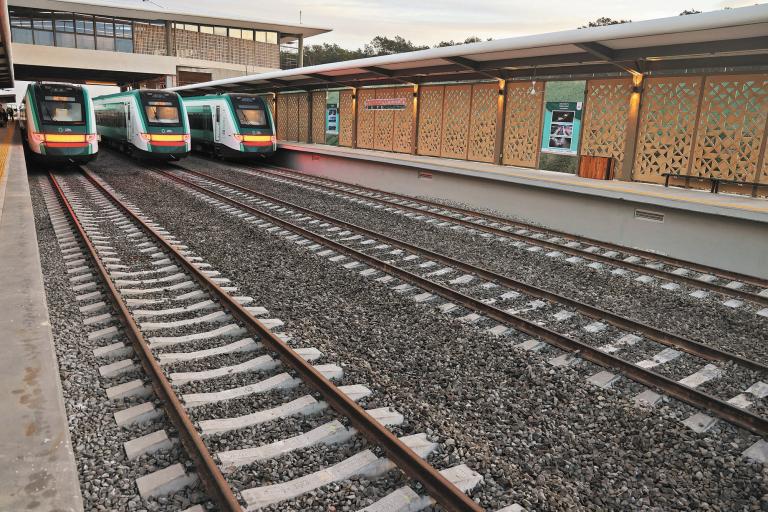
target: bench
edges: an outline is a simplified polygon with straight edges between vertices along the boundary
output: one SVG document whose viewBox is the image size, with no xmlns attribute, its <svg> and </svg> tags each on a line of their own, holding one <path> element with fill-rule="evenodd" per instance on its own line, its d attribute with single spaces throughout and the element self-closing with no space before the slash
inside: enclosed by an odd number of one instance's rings
<svg viewBox="0 0 768 512">
<path fill-rule="evenodd" d="M 742 181 L 725 179 L 716 177 L 682 175 L 678 173 L 667 172 L 662 174 L 665 178 L 664 186 L 668 188 L 670 179 L 672 178 L 685 180 L 685 188 L 690 188 L 690 180 L 703 181 L 710 181 L 710 193 L 719 193 L 720 184 L 733 184 L 737 185 L 748 186 L 752 188 L 751 196 L 756 198 L 759 187 L 768 187 L 768 183 L 746 183 Z"/>
</svg>

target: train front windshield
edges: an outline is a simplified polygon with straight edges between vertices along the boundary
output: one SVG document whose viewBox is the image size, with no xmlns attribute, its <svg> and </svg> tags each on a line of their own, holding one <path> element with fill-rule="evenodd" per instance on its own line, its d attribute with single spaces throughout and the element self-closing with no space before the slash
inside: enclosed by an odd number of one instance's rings
<svg viewBox="0 0 768 512">
<path fill-rule="evenodd" d="M 260 98 L 243 97 L 237 98 L 233 99 L 236 114 L 241 127 L 256 128 L 265 128 L 269 126 L 263 102 Z"/>
<path fill-rule="evenodd" d="M 81 92 L 73 89 L 58 89 L 47 90 L 43 89 L 42 94 L 38 97 L 38 101 L 42 122 L 48 124 L 57 124 L 61 125 L 72 124 L 83 124 L 85 115 L 83 101 Z"/>
<path fill-rule="evenodd" d="M 178 100 L 176 96 L 168 93 L 158 92 L 141 92 L 143 105 L 148 123 L 155 126 L 181 126 L 181 115 Z"/>
<path fill-rule="evenodd" d="M 165 124 L 178 125 L 180 121 L 179 112 L 178 108 L 170 102 L 164 101 L 149 101 L 145 108 L 148 120 L 148 122 L 158 124 Z"/>
</svg>

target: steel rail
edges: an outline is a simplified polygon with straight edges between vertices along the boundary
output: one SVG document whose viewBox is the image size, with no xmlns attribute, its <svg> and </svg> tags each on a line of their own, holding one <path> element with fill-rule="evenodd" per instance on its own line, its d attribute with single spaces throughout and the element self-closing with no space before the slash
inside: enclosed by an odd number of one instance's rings
<svg viewBox="0 0 768 512">
<path fill-rule="evenodd" d="M 263 344 L 278 354 L 285 364 L 295 370 L 302 380 L 319 392 L 332 408 L 349 419 L 353 426 L 371 442 L 383 449 L 386 454 L 406 475 L 422 484 L 430 496 L 449 511 L 460 512 L 468 511 L 483 512 L 482 508 L 425 460 L 408 447 L 383 425 L 375 420 L 360 406 L 345 394 L 319 371 L 300 356 L 282 340 L 250 313 L 236 300 L 208 277 L 153 228 L 137 216 L 118 198 L 90 173 L 86 171 L 87 178 L 118 207 L 125 212 L 170 253 L 200 284 L 217 297 L 221 305 L 250 331 L 257 334 Z"/>
<path fill-rule="evenodd" d="M 761 296 L 757 294 L 712 283 L 635 263 L 614 259 L 606 256 L 572 248 L 552 242 L 523 235 L 486 225 L 453 217 L 449 215 L 429 211 L 354 192 L 315 183 L 309 180 L 287 177 L 269 169 L 259 168 L 251 168 L 255 172 L 261 172 L 335 191 L 360 197 L 365 199 L 416 213 L 433 217 L 469 228 L 547 248 L 602 263 L 632 270 L 641 274 L 651 275 L 671 281 L 676 281 L 693 287 L 706 289 L 723 295 L 737 297 L 764 306 L 768 306 L 768 296 Z M 421 200 L 403 196 L 404 200 L 450 211 L 453 207 L 425 202 Z M 467 211 L 466 215 L 474 217 L 482 218 L 484 214 Z M 515 224 L 514 222 L 500 218 L 497 223 Z M 527 229 L 543 231 L 543 229 L 533 226 L 523 226 Z M 617 246 L 617 250 L 629 253 L 628 249 Z M 377 190 L 376 193 L 386 195 L 395 195 Z M 349 187 L 364 188 L 357 185 L 342 184 Z M 756 279 L 743 276 L 743 280 Z M 595 245 L 606 245 L 596 241 Z M 288 170 L 283 172 L 296 173 Z M 563 237 L 570 236 L 563 233 Z M 652 259 L 652 255 L 646 257 Z"/>
<path fill-rule="evenodd" d="M 575 309 L 587 316 L 597 320 L 603 320 L 623 330 L 639 332 L 648 338 L 661 344 L 678 348 L 689 353 L 708 360 L 733 362 L 749 369 L 768 374 L 768 366 L 732 353 L 715 348 L 619 315 L 536 286 L 527 284 L 497 273 L 412 244 L 401 240 L 296 204 L 202 172 L 190 170 L 178 164 L 172 165 L 190 174 L 290 208 L 323 220 L 366 235 L 417 254 L 422 255 L 465 272 L 533 296 L 562 304 Z"/>
<path fill-rule="evenodd" d="M 342 186 L 354 187 L 373 193 L 389 196 L 455 212 L 464 215 L 481 218 L 494 222 L 537 231 L 569 240 L 586 243 L 652 260 L 658 261 L 681 268 L 688 268 L 703 273 L 715 275 L 724 279 L 736 280 L 759 287 L 768 288 L 768 280 L 741 273 L 652 252 L 573 234 L 554 229 L 537 226 L 491 214 L 439 203 L 396 193 L 384 191 L 362 185 L 354 185 L 319 176 L 311 176 L 312 178 Z M 283 167 L 272 165 L 269 167 L 298 176 L 307 177 L 304 173 Z M 268 171 L 263 166 L 257 169 Z M 362 194 L 357 194 L 365 197 L 370 198 Z"/>
<path fill-rule="evenodd" d="M 573 353 L 602 367 L 616 369 L 631 379 L 650 388 L 655 389 L 697 408 L 709 411 L 720 418 L 762 436 L 768 435 L 768 420 L 707 394 L 684 385 L 667 377 L 634 364 L 530 321 L 468 296 L 462 293 L 361 252 L 287 221 L 219 193 L 181 179 L 166 171 L 159 171 L 165 176 L 183 185 L 257 216 L 267 219 L 272 223 L 295 232 L 308 239 L 331 248 L 335 251 L 349 256 L 370 266 L 467 308 L 481 313 L 487 317 L 510 326 L 523 333 L 540 338 L 564 351 Z"/>
<path fill-rule="evenodd" d="M 166 412 L 179 433 L 182 443 L 193 462 L 209 496 L 221 511 L 230 512 L 241 512 L 242 508 L 214 461 L 194 425 L 152 353 L 143 335 L 101 261 L 95 248 L 80 222 L 64 192 L 52 172 L 49 171 L 49 178 L 85 245 L 92 263 L 96 268 L 108 293 L 107 294 L 123 325 L 125 332 L 141 362 L 142 366 L 149 377 L 156 395 L 161 401 Z"/>
</svg>

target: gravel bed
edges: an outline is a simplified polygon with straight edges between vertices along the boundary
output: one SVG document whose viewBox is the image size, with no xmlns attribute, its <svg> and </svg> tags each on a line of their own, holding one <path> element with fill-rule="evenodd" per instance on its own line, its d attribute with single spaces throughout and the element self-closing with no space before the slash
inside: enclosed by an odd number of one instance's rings
<svg viewBox="0 0 768 512">
<path fill-rule="evenodd" d="M 104 390 L 106 386 L 123 381 L 123 379 L 101 380 L 97 368 L 109 361 L 94 358 L 91 350 L 101 342 L 90 343 L 86 335 L 92 328 L 83 328 L 81 315 L 67 276 L 63 259 L 54 234 L 40 188 L 43 177 L 32 176 L 30 182 L 44 281 L 65 403 L 84 502 L 85 510 L 130 510 L 175 511 L 205 501 L 205 495 L 194 487 L 166 497 L 145 499 L 139 497 L 134 480 L 141 476 L 180 461 L 189 467 L 191 463 L 178 446 L 133 461 L 127 460 L 122 445 L 126 441 L 160 428 L 165 428 L 171 435 L 175 435 L 171 425 L 163 419 L 153 422 L 120 429 L 115 423 L 113 412 L 138 403 L 135 399 L 113 402 L 108 400 Z"/>
<path fill-rule="evenodd" d="M 676 292 L 659 288 L 665 282 L 657 279 L 649 285 L 633 280 L 638 275 L 632 272 L 624 276 L 616 276 L 606 269 L 595 270 L 580 264 L 570 264 L 563 258 L 551 258 L 516 247 L 511 244 L 464 230 L 445 229 L 401 215 L 368 207 L 339 198 L 235 171 L 226 166 L 190 159 L 183 164 L 194 169 L 206 171 L 226 179 L 327 214 L 503 274 L 624 315 L 741 355 L 768 364 L 768 345 L 760 341 L 768 337 L 768 318 L 755 315 L 753 305 L 734 309 L 722 305 L 723 298 L 714 293 L 703 299 L 695 299 L 687 294 L 693 290 L 683 286 Z"/>
<path fill-rule="evenodd" d="M 679 423 L 693 412 L 681 403 L 670 402 L 653 409 L 637 409 L 622 385 L 599 391 L 584 383 L 589 365 L 556 370 L 546 363 L 547 353 L 523 353 L 511 347 L 510 337 L 494 338 L 469 325 L 452 322 L 428 307 L 414 307 L 413 300 L 312 254 L 288 241 L 238 221 L 167 182 L 146 177 L 131 164 L 106 157 L 95 164 L 104 178 L 218 269 L 230 277 L 239 288 L 284 321 L 299 338 L 323 351 L 329 361 L 344 362 L 347 382 L 363 383 L 374 391 L 372 399 L 404 413 L 414 431 L 432 430 L 434 438 L 453 446 L 455 457 L 434 462 L 439 467 L 464 462 L 484 476 L 484 481 L 473 493 L 474 498 L 490 511 L 515 502 L 533 510 L 627 510 L 631 509 L 688 510 L 696 508 L 719 510 L 751 510 L 768 503 L 768 491 L 762 466 L 745 460 L 740 454 L 758 438 L 723 423 L 704 434 L 695 434 Z M 274 510 L 325 510 L 326 502 L 319 493 L 313 497 L 320 505 L 307 506 L 311 497 L 278 506 Z M 539 277 L 555 276 L 563 286 L 570 286 L 571 276 L 547 268 Z M 348 493 L 353 481 L 324 488 L 322 493 Z M 624 311 L 631 294 L 624 290 L 614 298 Z M 304 422 L 307 418 L 295 418 L 270 426 L 280 432 L 293 421 Z M 435 230 L 434 236 L 446 237 L 446 230 Z M 250 440 L 250 428 L 238 432 Z M 388 492 L 400 484 L 385 484 Z"/>
</svg>

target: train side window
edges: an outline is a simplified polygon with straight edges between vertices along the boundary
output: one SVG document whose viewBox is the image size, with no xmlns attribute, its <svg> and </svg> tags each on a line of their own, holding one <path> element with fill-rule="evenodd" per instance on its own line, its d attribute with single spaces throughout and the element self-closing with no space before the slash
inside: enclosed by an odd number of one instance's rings
<svg viewBox="0 0 768 512">
<path fill-rule="evenodd" d="M 216 108 L 216 121 L 217 123 L 220 122 L 220 108 L 218 105 Z"/>
</svg>

